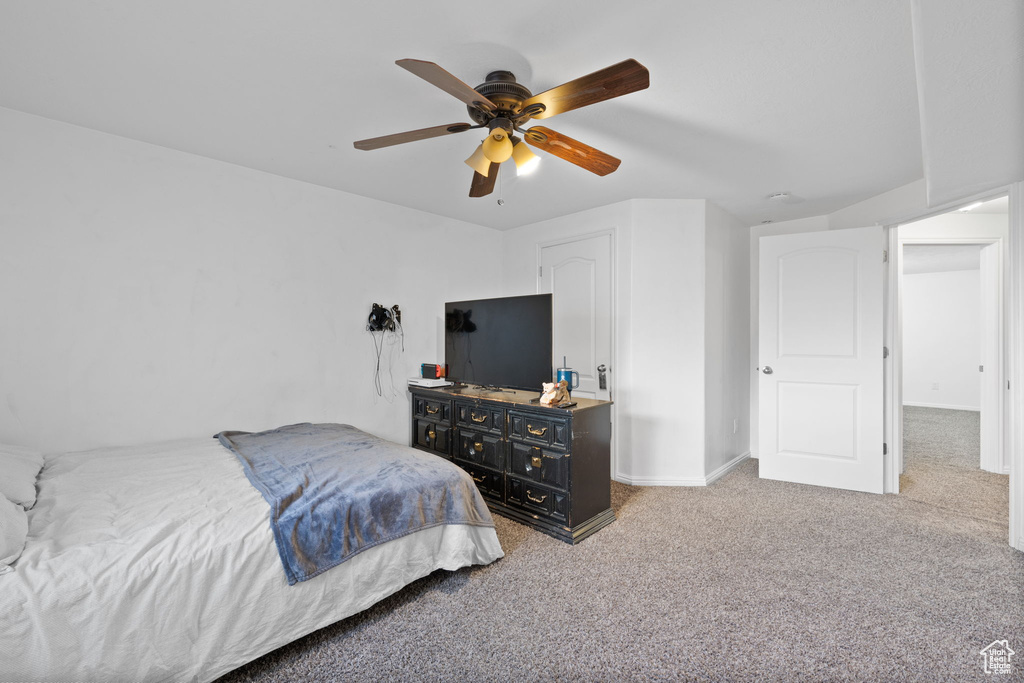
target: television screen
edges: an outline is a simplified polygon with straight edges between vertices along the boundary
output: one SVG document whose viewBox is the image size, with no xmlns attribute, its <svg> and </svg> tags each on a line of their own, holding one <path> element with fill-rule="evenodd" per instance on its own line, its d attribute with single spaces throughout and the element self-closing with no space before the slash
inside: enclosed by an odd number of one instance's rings
<svg viewBox="0 0 1024 683">
<path fill-rule="evenodd" d="M 552 382 L 552 296 L 548 294 L 532 295 L 445 303 L 445 361 L 448 366 L 448 380 L 460 383 L 540 391 L 542 382 Z"/>
</svg>

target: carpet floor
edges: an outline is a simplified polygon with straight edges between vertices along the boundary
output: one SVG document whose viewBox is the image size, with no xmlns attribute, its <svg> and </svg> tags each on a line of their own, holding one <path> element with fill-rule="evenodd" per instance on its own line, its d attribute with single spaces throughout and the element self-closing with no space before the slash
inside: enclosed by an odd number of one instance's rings
<svg viewBox="0 0 1024 683">
<path fill-rule="evenodd" d="M 717 483 L 705 488 L 637 487 L 611 484 L 617 521 L 577 546 L 570 546 L 502 517 L 494 517 L 506 557 L 488 566 L 433 574 L 409 586 L 365 612 L 311 634 L 221 678 L 219 683 L 306 681 L 632 681 L 636 680 L 749 681 L 921 681 L 986 680 L 980 650 L 1004 637 L 1019 654 L 1012 675 L 994 678 L 1017 681 L 1024 673 L 1024 555 L 1007 546 L 1008 477 L 979 471 L 976 451 L 967 455 L 955 445 L 976 440 L 977 426 L 968 415 L 918 413 L 909 409 L 905 424 L 906 470 L 899 495 L 874 495 L 758 479 L 757 461 L 747 461 Z M 935 425 L 950 430 L 946 437 L 936 436 Z"/>
</svg>

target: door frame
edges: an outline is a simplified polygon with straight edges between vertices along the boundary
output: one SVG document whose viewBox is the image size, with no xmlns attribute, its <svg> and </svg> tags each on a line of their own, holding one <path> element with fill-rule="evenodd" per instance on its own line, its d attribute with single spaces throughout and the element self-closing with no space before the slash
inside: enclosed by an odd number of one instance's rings
<svg viewBox="0 0 1024 683">
<path fill-rule="evenodd" d="M 981 408 L 985 415 L 983 439 L 993 447 L 987 452 L 983 451 L 980 466 L 987 471 L 1005 474 L 1010 470 L 1004 443 L 1005 392 L 1002 388 L 1005 374 L 1004 359 L 1006 333 L 1004 319 L 1004 279 L 1003 256 L 1005 246 L 1000 238 L 956 238 L 900 237 L 896 226 L 889 229 L 896 234 L 897 248 L 890 254 L 895 254 L 893 261 L 895 292 L 893 331 L 893 345 L 889 348 L 893 359 L 893 404 L 902 419 L 903 395 L 902 387 L 903 343 L 903 247 L 907 245 L 981 245 L 980 282 L 981 296 L 987 300 L 994 295 L 995 303 L 991 310 L 983 311 L 983 357 L 986 361 L 981 383 Z M 898 477 L 905 469 L 902 445 L 902 422 L 900 422 L 900 438 L 894 440 L 890 447 L 896 479 L 893 483 L 893 492 L 898 492 Z"/>
<path fill-rule="evenodd" d="M 609 236 L 610 296 L 610 348 L 609 373 L 611 377 L 609 392 L 609 399 L 613 402 L 610 409 L 612 428 L 610 447 L 611 477 L 615 478 L 619 470 L 618 456 L 620 435 L 623 431 L 619 422 L 619 414 L 615 400 L 616 374 L 619 368 L 618 357 L 618 346 L 616 337 L 617 305 L 618 290 L 616 261 L 617 249 L 617 228 L 610 227 L 603 229 L 561 237 L 536 243 L 536 264 L 538 271 L 536 278 L 536 289 L 538 294 L 542 293 L 541 288 L 542 277 L 539 270 L 542 266 L 542 253 L 544 248 L 564 245 L 604 236 Z"/>
<path fill-rule="evenodd" d="M 889 267 L 886 272 L 885 344 L 893 351 L 884 366 L 886 409 L 884 429 L 887 443 L 898 449 L 902 460 L 902 387 L 897 378 L 902 378 L 902 359 L 896 351 L 901 350 L 901 338 L 898 334 L 899 298 L 898 284 L 901 267 L 900 248 L 897 226 L 946 213 L 966 204 L 1007 194 L 1009 198 L 1009 234 L 1004 261 L 1008 276 L 1008 306 L 1004 322 L 1005 370 L 1008 385 L 1004 400 L 1003 445 L 1004 456 L 1009 462 L 1010 507 L 1008 540 L 1011 546 L 1024 552 L 1024 420 L 1021 416 L 1024 411 L 1024 182 L 1017 182 L 943 204 L 927 212 L 894 217 L 883 222 L 887 229 L 889 253 L 898 257 L 889 259 Z M 899 464 L 891 448 L 885 463 L 886 492 L 898 492 Z"/>
</svg>

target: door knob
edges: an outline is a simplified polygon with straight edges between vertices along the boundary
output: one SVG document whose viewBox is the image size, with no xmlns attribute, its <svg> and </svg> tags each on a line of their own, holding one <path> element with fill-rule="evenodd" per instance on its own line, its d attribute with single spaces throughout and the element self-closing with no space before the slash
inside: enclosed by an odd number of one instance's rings
<svg viewBox="0 0 1024 683">
<path fill-rule="evenodd" d="M 762 370 L 763 374 L 769 375 L 773 373 L 773 369 L 769 366 L 765 366 Z"/>
</svg>

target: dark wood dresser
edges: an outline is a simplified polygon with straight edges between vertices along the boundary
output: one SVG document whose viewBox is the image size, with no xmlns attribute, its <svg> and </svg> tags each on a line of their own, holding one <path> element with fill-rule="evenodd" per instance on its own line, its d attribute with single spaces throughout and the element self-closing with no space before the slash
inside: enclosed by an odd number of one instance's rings
<svg viewBox="0 0 1024 683">
<path fill-rule="evenodd" d="M 577 543 L 615 520 L 610 504 L 610 402 L 579 398 L 576 407 L 561 409 L 531 402 L 539 393 L 510 390 L 494 390 L 464 387 L 426 388 L 412 386 L 412 446 L 451 460 L 471 474 L 491 510 L 569 543 Z"/>
</svg>

